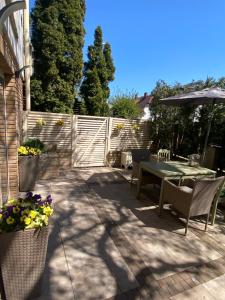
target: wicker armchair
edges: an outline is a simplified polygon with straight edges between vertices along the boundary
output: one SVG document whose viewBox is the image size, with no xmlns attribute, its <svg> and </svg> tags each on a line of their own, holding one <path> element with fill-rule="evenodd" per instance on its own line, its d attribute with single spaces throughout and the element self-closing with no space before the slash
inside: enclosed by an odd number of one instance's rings
<svg viewBox="0 0 225 300">
<path fill-rule="evenodd" d="M 157 153 L 157 160 L 160 161 L 169 161 L 170 159 L 170 150 L 164 149 L 159 149 Z"/>
<path fill-rule="evenodd" d="M 168 181 L 164 181 L 163 195 L 163 199 L 162 208 L 164 203 L 170 203 L 175 210 L 187 219 L 186 223 L 185 234 L 186 236 L 190 217 L 205 215 L 206 217 L 205 231 L 207 228 L 210 211 L 211 206 L 214 199 L 217 194 L 221 189 L 224 183 L 225 177 L 219 177 L 215 179 L 200 179 L 196 180 L 192 186 L 192 188 L 187 186 L 177 186 L 172 183 Z"/>
<path fill-rule="evenodd" d="M 132 151 L 131 149 L 132 159 L 132 166 L 133 166 L 132 170 L 131 183 L 133 183 L 133 179 L 135 178 L 139 178 L 139 165 L 141 161 L 149 161 L 151 157 L 151 153 L 150 150 L 146 149 L 133 149 Z"/>
</svg>

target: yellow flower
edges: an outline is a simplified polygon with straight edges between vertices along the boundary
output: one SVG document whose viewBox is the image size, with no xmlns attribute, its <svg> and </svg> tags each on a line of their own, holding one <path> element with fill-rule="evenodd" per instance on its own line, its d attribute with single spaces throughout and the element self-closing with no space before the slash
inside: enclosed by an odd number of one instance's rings
<svg viewBox="0 0 225 300">
<path fill-rule="evenodd" d="M 22 211 L 22 216 L 26 214 L 28 215 L 30 211 L 29 209 L 24 209 L 26 210 Z"/>
<path fill-rule="evenodd" d="M 27 217 L 24 219 L 24 221 L 25 225 L 29 225 L 31 222 L 32 221 L 31 218 Z"/>
<path fill-rule="evenodd" d="M 14 207 L 13 209 L 13 213 L 16 214 L 20 212 L 20 208 L 18 207 Z"/>
<path fill-rule="evenodd" d="M 4 217 L 2 216 L 4 215 L 0 214 L 0 220 Z"/>
<path fill-rule="evenodd" d="M 47 206 L 48 207 L 44 207 L 43 211 L 46 216 L 51 216 L 53 212 L 53 209 L 51 207 Z"/>
<path fill-rule="evenodd" d="M 14 218 L 10 217 L 8 217 L 6 221 L 7 224 L 9 225 L 14 224 L 15 221 Z"/>
<path fill-rule="evenodd" d="M 26 217 L 24 214 L 20 219 L 21 222 L 23 223 Z"/>
<path fill-rule="evenodd" d="M 6 206 L 17 205 L 18 203 L 18 201 L 14 199 L 9 199 L 6 204 Z"/>
<path fill-rule="evenodd" d="M 31 155 L 35 156 L 40 154 L 41 153 L 40 149 L 36 148 L 30 147 L 28 150 L 29 155 Z"/>
<path fill-rule="evenodd" d="M 25 156 L 29 154 L 28 153 L 27 147 L 21 146 L 20 146 L 18 150 L 18 154 L 21 155 Z"/>
<path fill-rule="evenodd" d="M 30 211 L 28 216 L 32 219 L 35 219 L 36 215 L 37 217 L 37 212 L 33 210 Z"/>
<path fill-rule="evenodd" d="M 48 225 L 48 218 L 49 217 L 45 216 L 44 220 L 43 220 L 46 226 Z"/>
</svg>

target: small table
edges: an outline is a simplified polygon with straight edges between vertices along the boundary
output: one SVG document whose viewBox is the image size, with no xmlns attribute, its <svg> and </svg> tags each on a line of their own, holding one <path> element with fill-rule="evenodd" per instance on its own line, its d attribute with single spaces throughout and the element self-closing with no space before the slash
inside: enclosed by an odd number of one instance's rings
<svg viewBox="0 0 225 300">
<path fill-rule="evenodd" d="M 182 180 L 189 178 L 201 178 L 208 177 L 215 178 L 216 172 L 212 170 L 200 166 L 194 167 L 190 166 L 185 162 L 173 161 L 165 162 L 161 162 L 151 161 L 149 162 L 141 162 L 140 165 L 139 177 L 138 186 L 137 197 L 139 196 L 141 189 L 141 185 L 151 183 L 151 179 L 150 175 L 148 181 L 148 173 L 153 174 L 158 177 L 162 179 L 160 192 L 159 207 L 159 213 L 161 213 L 162 208 L 163 186 L 165 180 L 178 179 L 180 184 Z M 212 215 L 212 223 L 214 223 L 215 215 L 216 213 L 217 201 L 214 201 Z"/>
</svg>

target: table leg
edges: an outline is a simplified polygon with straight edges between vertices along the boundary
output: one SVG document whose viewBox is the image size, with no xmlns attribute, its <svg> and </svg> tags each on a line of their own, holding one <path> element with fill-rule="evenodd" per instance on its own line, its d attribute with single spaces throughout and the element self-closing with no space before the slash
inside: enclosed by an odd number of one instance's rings
<svg viewBox="0 0 225 300">
<path fill-rule="evenodd" d="M 142 169 L 140 166 L 139 171 L 139 176 L 137 186 L 137 193 L 136 197 L 139 198 L 141 190 L 142 180 Z"/>
<path fill-rule="evenodd" d="M 214 225 L 215 221 L 217 208 L 218 202 L 218 198 L 216 199 L 214 199 L 212 208 L 211 221 L 211 225 Z"/>
<path fill-rule="evenodd" d="M 160 193 L 159 204 L 159 215 L 161 215 L 163 207 L 163 196 L 164 182 L 164 180 L 166 179 L 162 178 L 161 185 Z"/>
</svg>

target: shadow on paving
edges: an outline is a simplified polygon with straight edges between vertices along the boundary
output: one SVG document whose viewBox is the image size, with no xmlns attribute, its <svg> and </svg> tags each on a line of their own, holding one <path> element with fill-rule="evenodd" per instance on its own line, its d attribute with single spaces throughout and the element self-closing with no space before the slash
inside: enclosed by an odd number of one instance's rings
<svg viewBox="0 0 225 300">
<path fill-rule="evenodd" d="M 195 267 L 203 264 L 210 259 L 204 255 L 210 250 L 204 245 L 199 245 L 201 241 L 192 233 L 187 239 L 182 235 L 183 225 L 166 212 L 161 219 L 157 214 L 157 205 L 146 197 L 141 202 L 135 199 L 135 189 L 128 184 L 119 173 L 114 171 L 103 173 L 94 173 L 94 169 L 84 180 L 82 170 L 74 170 L 63 174 L 51 183 L 56 201 L 52 228 L 49 239 L 49 245 L 44 278 L 44 287 L 42 299 L 54 300 L 61 299 L 78 299 L 85 300 L 94 299 L 98 300 L 103 299 L 169 299 L 169 297 L 192 287 L 189 283 L 181 289 L 178 284 L 174 290 L 164 282 L 169 275 L 189 269 L 190 276 L 197 278 L 200 276 L 200 269 Z M 119 254 L 120 258 L 115 255 L 115 251 Z M 201 284 L 197 280 L 194 285 Z M 214 266 L 210 266 L 213 272 Z M 103 266 L 108 271 L 103 270 Z"/>
</svg>

